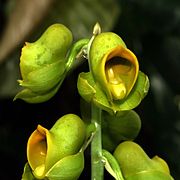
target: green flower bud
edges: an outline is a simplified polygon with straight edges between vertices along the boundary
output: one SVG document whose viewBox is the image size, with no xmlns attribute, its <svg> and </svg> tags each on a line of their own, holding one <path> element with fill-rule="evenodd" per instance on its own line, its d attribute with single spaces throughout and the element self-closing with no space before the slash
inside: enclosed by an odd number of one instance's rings
<svg viewBox="0 0 180 180">
<path fill-rule="evenodd" d="M 141 179 L 150 180 L 173 180 L 173 179 L 170 174 L 169 168 L 167 164 L 164 160 L 157 156 L 156 156 L 151 159 L 147 156 L 147 155 L 139 145 L 131 141 L 127 141 L 120 144 L 119 145 L 116 149 L 114 153 L 114 156 L 117 160 L 119 164 L 122 171 L 123 175 L 126 180 L 143 180 Z"/>
<path fill-rule="evenodd" d="M 28 102 L 32 103 L 36 103 L 46 101 L 54 95 L 58 89 L 58 85 L 62 82 L 65 72 L 66 56 L 70 46 L 72 42 L 72 34 L 68 28 L 61 24 L 54 24 L 49 27 L 36 42 L 32 43 L 26 43 L 22 50 L 20 61 L 20 69 L 23 80 L 19 80 L 19 84 L 25 89 L 16 95 L 15 99 L 20 98 Z"/>
<path fill-rule="evenodd" d="M 82 120 L 77 116 L 73 114 L 69 114 L 60 118 L 54 125 L 50 130 L 48 130 L 40 125 L 38 125 L 36 130 L 32 133 L 28 141 L 27 148 L 27 154 L 28 162 L 31 168 L 33 173 L 36 178 L 41 179 L 47 177 L 50 179 L 60 179 L 58 180 L 65 179 L 77 179 L 82 171 L 84 166 L 84 159 L 83 154 L 80 150 L 83 144 L 85 137 L 85 126 Z"/>
<path fill-rule="evenodd" d="M 132 110 L 128 110 L 130 111 L 122 111 L 118 113 L 117 114 L 116 116 L 112 116 L 108 113 L 103 113 L 102 129 L 102 133 L 103 137 L 102 139 L 103 144 L 103 148 L 112 152 L 113 152 L 119 143 L 126 140 L 134 140 L 137 136 L 141 128 L 141 122 L 140 118 L 136 112 Z"/>
<path fill-rule="evenodd" d="M 127 49 L 125 44 L 121 38 L 117 35 L 111 32 L 106 32 L 108 33 L 102 33 L 97 36 L 94 40 L 91 46 L 90 51 L 90 63 L 93 76 L 98 85 L 105 91 L 110 101 L 115 100 L 120 100 L 124 98 L 129 94 L 133 87 L 136 81 L 138 75 L 139 67 L 137 59 L 135 55 L 128 49 Z"/>
</svg>

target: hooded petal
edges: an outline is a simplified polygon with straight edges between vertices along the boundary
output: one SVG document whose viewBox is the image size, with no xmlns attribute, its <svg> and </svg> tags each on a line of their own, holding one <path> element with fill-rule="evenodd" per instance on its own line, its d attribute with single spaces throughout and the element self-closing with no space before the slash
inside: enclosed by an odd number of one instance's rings
<svg viewBox="0 0 180 180">
<path fill-rule="evenodd" d="M 39 125 L 38 125 L 36 130 L 32 133 L 28 141 L 27 148 L 27 157 L 29 164 L 33 171 L 35 176 L 38 177 L 43 177 L 45 172 L 45 164 L 47 153 L 48 144 L 47 143 L 48 140 L 50 135 L 48 130 L 45 128 Z"/>
<path fill-rule="evenodd" d="M 100 81 L 100 82 L 104 81 L 105 87 L 111 99 L 118 100 L 125 98 L 130 92 L 132 89 L 137 79 L 139 68 L 138 62 L 136 56 L 128 49 L 120 45 L 110 51 L 103 57 L 102 62 L 100 66 L 101 67 L 100 72 L 102 76 L 102 81 Z"/>
</svg>

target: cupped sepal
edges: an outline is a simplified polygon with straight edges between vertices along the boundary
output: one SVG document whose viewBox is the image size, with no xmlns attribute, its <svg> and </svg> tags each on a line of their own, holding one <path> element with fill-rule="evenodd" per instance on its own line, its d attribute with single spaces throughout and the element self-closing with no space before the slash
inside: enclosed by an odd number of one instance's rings
<svg viewBox="0 0 180 180">
<path fill-rule="evenodd" d="M 77 116 L 73 114 L 67 114 L 62 117 L 55 123 L 53 127 L 49 130 L 45 128 L 40 125 L 38 125 L 36 130 L 32 133 L 28 141 L 27 148 L 27 156 L 28 162 L 31 168 L 33 173 L 36 178 L 41 179 L 45 178 L 50 170 L 55 164 L 61 160 L 65 158 L 76 154 L 80 151 L 85 139 L 86 134 L 85 130 L 85 126 L 82 120 Z M 63 161 L 65 164 L 64 159 Z"/>
<path fill-rule="evenodd" d="M 164 160 L 157 156 L 151 159 L 148 156 L 141 147 L 137 144 L 131 141 L 126 141 L 122 143 L 118 145 L 118 146 L 114 152 L 114 156 L 117 160 L 122 171 L 124 178 L 128 180 L 138 180 L 143 179 L 152 180 L 150 179 L 157 180 L 173 180 L 172 176 L 170 175 L 169 168 L 167 164 Z"/>
<path fill-rule="evenodd" d="M 84 100 L 88 102 L 92 102 L 100 108 L 110 113 L 111 114 L 117 113 L 120 111 L 129 110 L 134 108 L 139 105 L 142 100 L 146 95 L 148 91 L 149 87 L 149 80 L 147 76 L 143 73 L 139 71 L 137 79 L 133 88 L 127 97 L 123 99 L 110 101 L 103 89 L 97 84 L 91 72 L 85 73 L 80 73 L 78 77 L 78 80 L 77 85 L 79 93 Z"/>
</svg>

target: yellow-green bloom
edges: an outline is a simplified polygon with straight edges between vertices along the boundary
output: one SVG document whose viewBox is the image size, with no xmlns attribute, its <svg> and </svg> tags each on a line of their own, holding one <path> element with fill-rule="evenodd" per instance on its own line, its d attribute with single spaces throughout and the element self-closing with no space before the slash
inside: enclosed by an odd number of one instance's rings
<svg viewBox="0 0 180 180">
<path fill-rule="evenodd" d="M 170 174 L 169 168 L 166 162 L 161 158 L 157 156 L 153 157 L 152 159 L 148 157 L 148 156 L 141 147 L 137 144 L 131 141 L 126 141 L 122 143 L 115 149 L 114 156 L 116 158 L 118 162 L 123 175 L 125 179 L 126 180 L 143 180 L 141 179 L 148 180 L 173 180 L 173 179 Z"/>
<path fill-rule="evenodd" d="M 106 93 L 110 101 L 115 100 L 119 100 L 124 98 L 129 94 L 133 87 L 137 79 L 139 68 L 138 61 L 135 55 L 128 49 L 127 48 L 125 44 L 120 37 L 113 33 L 109 32 L 107 33 L 102 33 L 97 36 L 94 40 L 91 46 L 90 53 L 90 63 L 93 76 L 95 80 L 101 87 Z"/>
<path fill-rule="evenodd" d="M 46 177 L 50 180 L 59 179 L 67 180 L 72 179 L 77 179 L 81 173 L 84 167 L 84 157 L 81 148 L 84 142 L 85 136 L 85 126 L 82 120 L 77 116 L 73 114 L 69 114 L 62 117 L 55 123 L 53 127 L 49 130 L 45 128 L 40 125 L 38 125 L 36 130 L 32 133 L 28 141 L 27 148 L 27 156 L 28 162 L 32 170 L 32 172 L 37 179 L 42 179 Z"/>
<path fill-rule="evenodd" d="M 95 37 L 91 44 L 89 48 L 89 52 L 88 56 L 89 60 L 90 72 L 86 73 L 80 73 L 78 80 L 78 89 L 80 94 L 86 101 L 94 103 L 102 109 L 111 112 L 116 113 L 117 111 L 128 110 L 135 108 L 141 101 L 147 93 L 149 87 L 149 83 L 148 79 L 146 75 L 139 71 L 139 66 L 138 61 L 136 57 L 133 52 L 128 49 L 123 41 L 117 34 L 110 32 L 106 32 L 100 34 Z"/>
<path fill-rule="evenodd" d="M 72 41 L 72 33 L 68 28 L 61 24 L 54 24 L 47 28 L 47 29 L 38 40 L 32 43 L 26 43 L 22 50 L 20 60 L 20 68 L 22 79 L 18 81 L 19 83 L 24 89 L 16 95 L 15 99 L 19 98 L 24 100 L 30 103 L 40 103 L 46 101 L 52 97 L 57 91 L 64 78 L 65 74 L 65 69 L 66 59 L 67 53 L 71 45 Z"/>
</svg>

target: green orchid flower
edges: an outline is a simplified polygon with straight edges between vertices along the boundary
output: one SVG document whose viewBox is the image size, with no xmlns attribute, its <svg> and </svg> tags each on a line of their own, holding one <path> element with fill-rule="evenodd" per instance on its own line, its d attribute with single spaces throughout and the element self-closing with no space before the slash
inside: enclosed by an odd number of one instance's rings
<svg viewBox="0 0 180 180">
<path fill-rule="evenodd" d="M 16 95 L 14 99 L 20 98 L 27 102 L 32 103 L 40 103 L 49 100 L 56 93 L 65 77 L 66 63 L 66 59 L 67 53 L 71 45 L 72 41 L 72 34 L 70 30 L 65 26 L 61 24 L 54 24 L 47 28 L 47 29 L 38 40 L 32 43 L 25 43 L 25 45 L 22 49 L 20 60 L 20 69 L 22 77 L 22 80 L 18 80 L 19 83 L 24 89 Z"/>
<path fill-rule="evenodd" d="M 97 83 L 105 92 L 110 101 L 123 99 L 123 98 L 127 96 L 133 87 L 137 79 L 139 68 L 138 61 L 135 55 L 128 49 L 127 49 L 125 44 L 120 37 L 113 33 L 109 32 L 107 33 L 102 33 L 97 36 L 94 40 L 91 46 L 90 51 L 90 61 L 92 73 L 94 78 Z"/>
<path fill-rule="evenodd" d="M 143 180 L 141 179 L 150 180 L 173 180 L 172 176 L 170 174 L 169 168 L 166 162 L 161 158 L 157 156 L 153 157 L 152 159 L 148 157 L 146 153 L 144 151 L 139 145 L 134 142 L 130 141 L 125 141 L 117 146 L 116 150 L 114 152 L 114 156 L 117 160 L 125 180 Z"/>
<path fill-rule="evenodd" d="M 90 72 L 86 73 L 80 73 L 78 80 L 78 89 L 80 94 L 86 101 L 94 103 L 102 109 L 111 112 L 115 113 L 122 110 L 128 110 L 132 109 L 138 105 L 147 93 L 149 86 L 149 82 L 147 76 L 139 71 L 139 66 L 138 61 L 136 57 L 133 52 L 128 49 L 123 41 L 117 34 L 110 32 L 106 32 L 100 34 L 95 37 L 89 49 L 89 58 Z"/>
<path fill-rule="evenodd" d="M 84 167 L 84 157 L 83 152 L 81 149 L 85 139 L 85 126 L 83 122 L 77 115 L 71 114 L 67 114 L 62 117 L 55 123 L 53 127 L 49 130 L 45 128 L 40 125 L 38 125 L 36 130 L 32 133 L 28 141 L 27 148 L 27 155 L 28 163 L 35 178 L 40 179 L 48 178 L 50 180 L 73 180 L 78 179 Z"/>
</svg>

